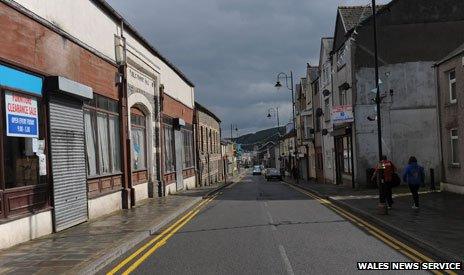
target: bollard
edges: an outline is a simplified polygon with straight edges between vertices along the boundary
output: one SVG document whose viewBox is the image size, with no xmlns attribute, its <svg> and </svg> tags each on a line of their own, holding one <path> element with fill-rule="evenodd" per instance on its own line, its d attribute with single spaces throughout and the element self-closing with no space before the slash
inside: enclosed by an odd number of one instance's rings
<svg viewBox="0 0 464 275">
<path fill-rule="evenodd" d="M 432 190 L 436 190 L 435 185 L 434 169 L 432 168 L 430 168 L 430 189 Z"/>
</svg>

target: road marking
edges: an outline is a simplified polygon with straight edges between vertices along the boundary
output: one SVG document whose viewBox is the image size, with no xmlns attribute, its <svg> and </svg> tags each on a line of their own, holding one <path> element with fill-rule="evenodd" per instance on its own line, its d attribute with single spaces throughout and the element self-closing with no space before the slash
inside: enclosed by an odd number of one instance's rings
<svg viewBox="0 0 464 275">
<path fill-rule="evenodd" d="M 180 218 L 173 224 L 166 229 L 154 238 L 149 241 L 128 257 L 122 261 L 110 271 L 106 275 L 112 275 L 117 273 L 121 269 L 135 258 L 144 251 L 152 244 L 156 243 L 154 247 L 158 247 L 155 250 L 165 244 L 164 238 L 163 237 L 167 234 L 172 230 L 177 228 L 176 232 L 180 227 L 177 225 L 185 225 L 184 221 L 188 221 L 195 216 L 197 212 L 205 205 L 216 198 L 218 196 L 216 195 L 212 197 L 202 201 L 195 207 Z M 157 243 L 156 242 L 162 238 L 163 238 L 164 239 Z"/>
<path fill-rule="evenodd" d="M 287 272 L 289 275 L 293 275 L 294 273 L 293 269 L 290 262 L 284 247 L 281 245 L 279 245 L 279 250 L 282 258 L 286 267 Z"/>
<path fill-rule="evenodd" d="M 162 239 L 158 243 L 145 253 L 136 261 L 123 272 L 123 275 L 127 275 L 134 271 L 137 267 L 141 265 L 145 260 L 157 250 L 165 244 L 169 238 L 187 223 L 198 214 L 200 210 L 196 210 L 192 215 L 185 220 L 179 225 L 174 229 L 166 236 Z"/>
<path fill-rule="evenodd" d="M 285 184 L 301 193 L 302 193 L 316 200 L 321 204 L 325 206 L 359 226 L 364 227 L 369 233 L 382 241 L 392 248 L 398 251 L 409 258 L 417 262 L 434 262 L 432 259 L 391 236 L 385 232 L 362 219 L 339 207 L 335 205 L 331 202 L 307 191 L 299 187 L 283 182 Z M 445 270 L 446 273 L 452 275 L 457 275 L 457 273 L 449 270 Z M 441 271 L 431 270 L 432 273 L 437 274 L 443 274 Z"/>
</svg>

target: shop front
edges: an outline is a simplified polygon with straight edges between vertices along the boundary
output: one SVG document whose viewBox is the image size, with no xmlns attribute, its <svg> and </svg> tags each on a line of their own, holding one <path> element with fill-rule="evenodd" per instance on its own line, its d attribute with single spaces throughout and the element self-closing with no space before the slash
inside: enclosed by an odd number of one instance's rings
<svg viewBox="0 0 464 275">
<path fill-rule="evenodd" d="M 1 131 L 0 142 L 0 248 L 7 247 L 34 237 L 38 237 L 52 232 L 52 218 L 50 196 L 51 179 L 49 175 L 48 159 L 47 108 L 43 92 L 44 77 L 4 64 L 0 64 L 0 126 Z M 30 230 L 19 230 L 15 228 L 25 223 L 29 225 Z"/>
</svg>

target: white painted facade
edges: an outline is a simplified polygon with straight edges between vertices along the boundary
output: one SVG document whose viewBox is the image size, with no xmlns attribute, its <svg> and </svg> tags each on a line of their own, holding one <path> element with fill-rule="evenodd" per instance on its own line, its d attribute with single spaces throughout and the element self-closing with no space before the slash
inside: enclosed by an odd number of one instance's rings
<svg viewBox="0 0 464 275">
<path fill-rule="evenodd" d="M 115 36 L 121 36 L 121 24 L 113 19 L 89 0 L 60 0 L 58 5 L 56 0 L 16 0 L 14 1 L 69 34 L 97 52 L 115 62 Z M 160 83 L 164 85 L 166 94 L 178 100 L 190 108 L 194 109 L 194 89 L 185 81 L 167 64 L 157 57 L 135 37 L 125 30 L 123 34 L 126 39 L 127 49 L 133 53 L 143 57 L 151 67 L 155 68 L 160 75 Z"/>
<path fill-rule="evenodd" d="M 52 211 L 46 211 L 40 213 L 31 215 L 20 219 L 14 220 L 8 223 L 0 224 L 0 249 L 4 249 L 15 245 L 21 243 L 43 236 L 47 235 L 52 233 L 53 229 L 52 220 Z"/>
<path fill-rule="evenodd" d="M 111 213 L 122 209 L 122 201 L 121 199 L 122 195 L 120 190 L 119 192 L 115 192 L 108 195 L 103 196 L 88 200 L 88 211 L 89 219 L 92 220 L 107 215 Z"/>
</svg>

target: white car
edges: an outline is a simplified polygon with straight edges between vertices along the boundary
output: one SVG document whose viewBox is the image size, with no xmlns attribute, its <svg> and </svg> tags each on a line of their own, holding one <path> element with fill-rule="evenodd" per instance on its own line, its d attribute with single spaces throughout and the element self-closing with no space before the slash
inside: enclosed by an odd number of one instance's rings
<svg viewBox="0 0 464 275">
<path fill-rule="evenodd" d="M 254 166 L 253 169 L 252 174 L 255 175 L 261 175 L 262 173 L 261 167 L 258 165 Z"/>
</svg>

